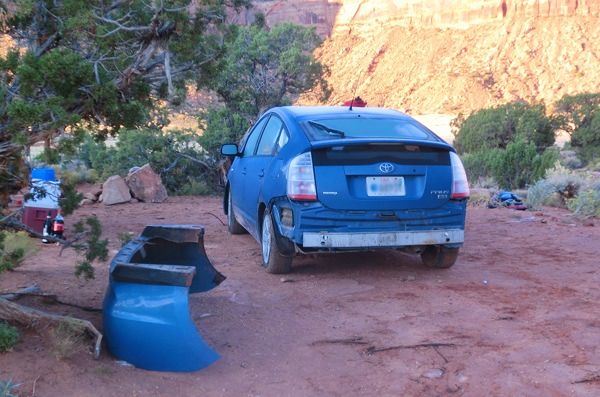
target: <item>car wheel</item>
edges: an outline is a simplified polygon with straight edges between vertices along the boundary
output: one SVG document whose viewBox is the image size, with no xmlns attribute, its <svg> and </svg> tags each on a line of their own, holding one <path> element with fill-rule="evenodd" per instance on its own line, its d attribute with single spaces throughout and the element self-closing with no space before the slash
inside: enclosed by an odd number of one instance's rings
<svg viewBox="0 0 600 397">
<path fill-rule="evenodd" d="M 228 229 L 229 233 L 236 235 L 237 234 L 242 234 L 246 232 L 243 226 L 236 221 L 232 203 L 232 195 L 230 190 L 228 194 L 227 205 L 227 221 Z"/>
<path fill-rule="evenodd" d="M 284 256 L 279 253 L 276 241 L 276 231 L 274 230 L 272 218 L 269 210 L 266 210 L 264 214 L 262 225 L 262 236 L 261 240 L 262 248 L 263 265 L 268 273 L 277 274 L 290 273 L 292 262 L 292 257 L 288 256 Z"/>
<path fill-rule="evenodd" d="M 422 260 L 425 266 L 435 268 L 449 268 L 454 265 L 456 261 L 458 256 L 459 248 L 449 248 L 442 246 L 428 246 L 421 254 Z"/>
</svg>

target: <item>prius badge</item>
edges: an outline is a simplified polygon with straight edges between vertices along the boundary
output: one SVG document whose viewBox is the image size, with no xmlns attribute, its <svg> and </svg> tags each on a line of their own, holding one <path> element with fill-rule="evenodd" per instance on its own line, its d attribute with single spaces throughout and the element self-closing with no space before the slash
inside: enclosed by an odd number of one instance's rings
<svg viewBox="0 0 600 397">
<path fill-rule="evenodd" d="M 381 165 L 380 163 L 379 169 L 382 173 L 386 173 L 384 174 L 390 173 L 394 170 L 394 166 L 390 163 L 382 163 Z"/>
</svg>

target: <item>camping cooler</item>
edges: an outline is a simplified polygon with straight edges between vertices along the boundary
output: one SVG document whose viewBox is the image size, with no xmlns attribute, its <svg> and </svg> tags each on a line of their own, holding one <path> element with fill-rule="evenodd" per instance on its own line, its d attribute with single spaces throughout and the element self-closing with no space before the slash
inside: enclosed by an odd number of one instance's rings
<svg viewBox="0 0 600 397">
<path fill-rule="evenodd" d="M 46 196 L 42 198 L 31 199 L 24 202 L 24 211 L 22 220 L 23 224 L 40 233 L 43 233 L 43 228 L 46 218 L 49 212 L 52 219 L 57 215 L 59 205 L 58 200 L 60 196 L 60 181 L 55 181 L 55 174 L 53 168 L 40 168 L 32 170 L 31 189 L 33 193 L 42 189 L 46 191 Z"/>
</svg>

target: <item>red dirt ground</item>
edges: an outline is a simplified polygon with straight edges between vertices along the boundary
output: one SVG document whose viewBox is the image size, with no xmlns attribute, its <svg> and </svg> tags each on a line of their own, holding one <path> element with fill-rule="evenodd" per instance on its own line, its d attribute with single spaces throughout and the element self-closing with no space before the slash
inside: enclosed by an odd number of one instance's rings
<svg viewBox="0 0 600 397">
<path fill-rule="evenodd" d="M 109 206 L 97 204 L 80 208 L 75 214 L 66 218 L 66 232 L 79 217 L 97 216 L 110 243 L 110 258 L 121 248 L 116 235 L 129 231 L 137 236 L 147 224 L 198 224 L 206 226 L 205 247 L 212 264 L 228 278 L 215 290 L 190 296 L 190 314 L 204 340 L 223 356 L 215 364 L 190 374 L 139 370 L 110 356 L 105 349 L 96 361 L 87 347 L 59 360 L 53 357 L 47 330 L 37 326 L 24 331 L 22 339 L 13 350 L 0 355 L 0 381 L 12 380 L 22 385 L 11 391 L 22 396 L 396 396 L 517 396 L 600 396 L 600 342 L 599 225 L 576 220 L 565 210 L 550 208 L 537 212 L 468 207 L 466 242 L 453 269 L 435 270 L 422 267 L 418 258 L 394 251 L 297 258 L 290 275 L 269 275 L 261 268 L 259 244 L 248 235 L 229 236 L 219 197 L 172 197 L 162 204 L 139 203 Z M 76 254 L 69 249 L 59 256 L 60 247 L 40 244 L 40 251 L 16 270 L 0 275 L 0 295 L 36 284 L 43 292 L 55 294 L 60 301 L 100 309 L 108 281 L 108 263 L 96 265 L 96 278 L 89 282 L 73 277 Z M 57 314 L 87 319 L 102 331 L 101 314 L 25 296 L 16 302 Z"/>
</svg>

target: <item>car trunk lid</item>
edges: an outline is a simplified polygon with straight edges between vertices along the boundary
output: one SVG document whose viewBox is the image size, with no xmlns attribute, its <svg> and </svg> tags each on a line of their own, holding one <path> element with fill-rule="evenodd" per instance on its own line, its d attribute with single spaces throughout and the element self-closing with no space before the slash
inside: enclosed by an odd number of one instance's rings
<svg viewBox="0 0 600 397">
<path fill-rule="evenodd" d="M 350 210 L 377 210 L 386 211 L 427 209 L 438 208 L 449 202 L 452 192 L 453 174 L 450 156 L 451 147 L 447 144 L 415 141 L 392 142 L 388 141 L 370 142 L 362 141 L 334 140 L 326 144 L 322 142 L 313 146 L 312 154 L 318 200 L 331 209 Z M 394 212 L 390 212 L 390 216 L 394 216 Z"/>
</svg>

